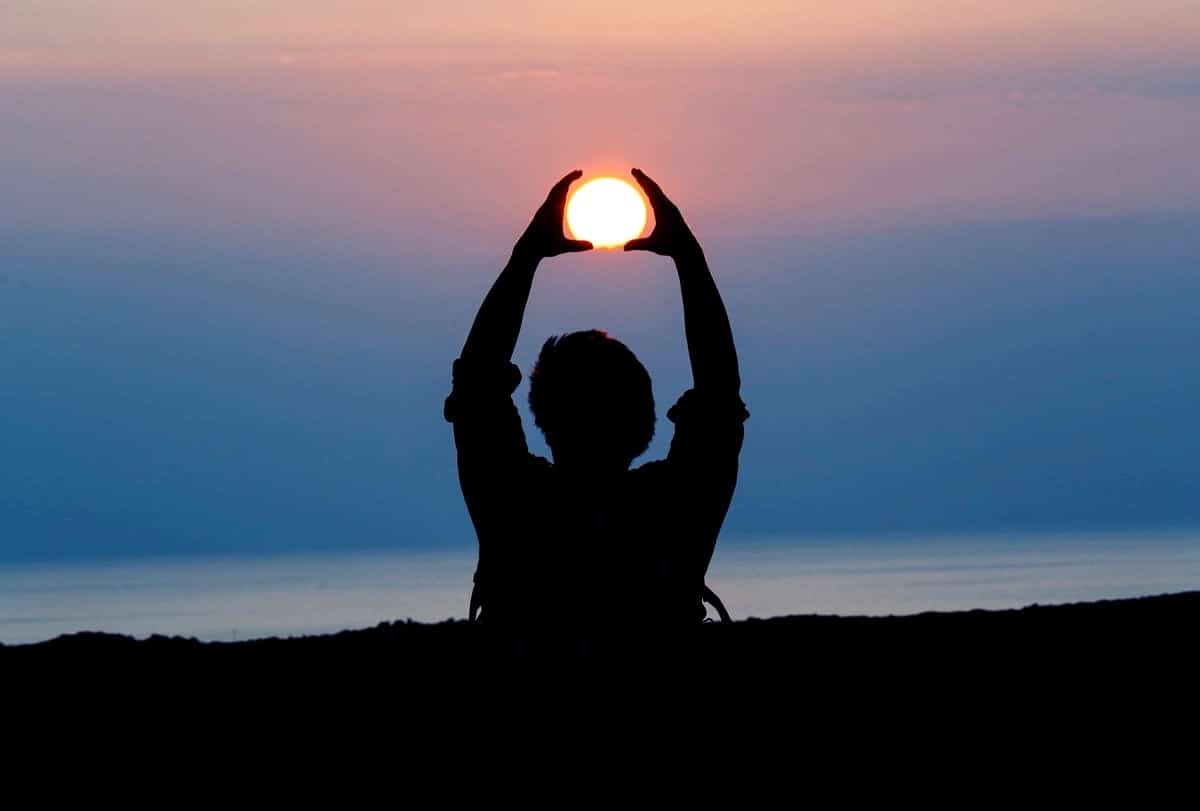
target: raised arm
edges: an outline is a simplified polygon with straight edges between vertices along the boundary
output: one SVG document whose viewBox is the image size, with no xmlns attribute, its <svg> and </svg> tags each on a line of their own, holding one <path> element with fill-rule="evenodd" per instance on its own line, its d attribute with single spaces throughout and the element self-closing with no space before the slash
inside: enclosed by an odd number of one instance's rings
<svg viewBox="0 0 1200 811">
<path fill-rule="evenodd" d="M 514 511 L 522 508 L 528 495 L 523 474 L 530 460 L 518 412 L 510 396 L 520 380 L 520 372 L 511 362 L 537 266 L 542 258 L 593 248 L 590 242 L 566 239 L 563 232 L 563 217 L 568 189 L 582 174 L 578 170 L 563 177 L 553 188 L 514 247 L 511 257 L 485 298 L 471 328 L 459 359 L 454 363 L 454 383 L 444 409 L 445 418 L 454 425 L 460 484 L 481 546 L 469 613 L 473 620 L 482 605 L 487 614 L 495 545 L 506 541 L 514 523 Z"/>
<path fill-rule="evenodd" d="M 739 395 L 740 383 L 737 356 L 727 313 L 699 243 L 684 220 L 678 208 L 665 194 L 659 185 L 636 167 L 631 172 L 649 198 L 656 223 L 650 235 L 629 241 L 624 247 L 626 251 L 645 250 L 673 258 L 676 266 L 681 288 L 686 337 L 696 391 L 722 396 Z"/>
<path fill-rule="evenodd" d="M 514 247 L 511 257 L 487 295 L 477 314 L 462 351 L 461 359 L 469 364 L 508 363 L 515 348 L 536 269 L 542 259 L 566 253 L 590 250 L 593 246 L 591 242 L 568 239 L 563 233 L 563 217 L 569 188 L 583 173 L 577 169 L 563 177 L 553 188 Z"/>
</svg>

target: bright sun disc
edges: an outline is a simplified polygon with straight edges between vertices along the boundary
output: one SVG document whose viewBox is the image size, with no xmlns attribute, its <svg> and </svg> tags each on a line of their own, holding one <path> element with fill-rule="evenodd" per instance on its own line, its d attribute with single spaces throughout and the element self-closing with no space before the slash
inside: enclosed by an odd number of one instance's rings
<svg viewBox="0 0 1200 811">
<path fill-rule="evenodd" d="M 597 248 L 610 248 L 619 246 L 641 235 L 647 222 L 647 210 L 642 196 L 628 183 L 618 178 L 602 177 L 588 181 L 577 188 L 568 201 L 566 211 L 566 221 L 573 238 L 590 241 Z"/>
</svg>

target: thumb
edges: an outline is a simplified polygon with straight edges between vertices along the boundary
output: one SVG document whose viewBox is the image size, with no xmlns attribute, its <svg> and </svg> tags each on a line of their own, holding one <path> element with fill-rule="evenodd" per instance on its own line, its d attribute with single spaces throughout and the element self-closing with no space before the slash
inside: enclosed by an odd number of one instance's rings
<svg viewBox="0 0 1200 811">
<path fill-rule="evenodd" d="M 585 240 L 565 240 L 564 250 L 567 252 L 579 252 L 591 250 L 595 247 L 592 242 Z"/>
<path fill-rule="evenodd" d="M 652 241 L 650 237 L 632 239 L 625 243 L 623 249 L 625 251 L 636 251 L 641 250 L 654 251 L 655 249 Z"/>
</svg>

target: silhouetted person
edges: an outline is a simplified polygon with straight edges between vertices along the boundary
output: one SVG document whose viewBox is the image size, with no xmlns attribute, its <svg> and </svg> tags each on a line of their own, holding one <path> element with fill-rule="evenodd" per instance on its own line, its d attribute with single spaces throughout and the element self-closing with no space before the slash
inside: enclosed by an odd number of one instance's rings
<svg viewBox="0 0 1200 811">
<path fill-rule="evenodd" d="M 700 246 L 679 211 L 654 181 L 635 168 L 632 173 L 647 194 L 656 223 L 649 237 L 631 240 L 623 249 L 651 251 L 674 259 L 679 276 L 694 385 L 666 414 L 676 427 L 667 459 L 629 468 L 654 436 L 655 413 L 650 377 L 633 352 L 601 331 L 578 332 L 547 340 L 531 373 L 529 405 L 553 455 L 553 462 L 529 453 L 513 397 L 521 372 L 511 361 L 536 269 L 543 258 L 592 249 L 592 243 L 564 237 L 563 216 L 569 187 L 582 173 L 573 171 L 555 185 L 514 248 L 510 260 L 484 300 L 453 371 L 453 387 L 445 406 L 445 418 L 453 423 L 461 487 L 478 536 L 480 550 L 470 613 L 490 625 L 599 627 L 603 624 L 655 626 L 698 622 L 705 617 L 704 598 L 721 608 L 703 582 L 735 485 L 746 410 L 741 400 L 737 358 L 727 314 Z"/>
</svg>

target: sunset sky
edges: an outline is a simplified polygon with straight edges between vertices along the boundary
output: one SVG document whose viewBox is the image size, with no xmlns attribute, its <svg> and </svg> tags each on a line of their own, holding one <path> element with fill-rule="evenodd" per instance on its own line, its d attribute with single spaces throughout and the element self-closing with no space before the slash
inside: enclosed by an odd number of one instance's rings
<svg viewBox="0 0 1200 811">
<path fill-rule="evenodd" d="M 704 244 L 734 323 L 750 412 L 740 486 L 724 530 L 729 541 L 835 534 L 1200 527 L 1200 5 L 1195 0 L 755 2 L 438 2 L 275 0 L 4 0 L 0 23 L 0 561 L 365 548 L 471 548 L 475 541 L 457 487 L 450 429 L 440 419 L 451 367 L 480 300 L 548 186 L 569 169 L 620 175 L 639 165 L 666 186 Z M 626 341 L 652 371 L 660 415 L 689 384 L 676 284 L 664 259 L 607 252 L 554 259 L 541 268 L 516 361 L 526 372 L 546 335 L 600 326 Z M 663 422 L 648 459 L 665 451 Z"/>
</svg>

